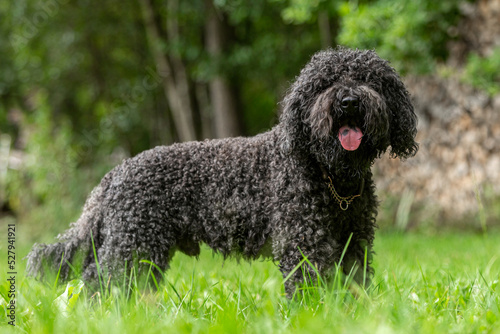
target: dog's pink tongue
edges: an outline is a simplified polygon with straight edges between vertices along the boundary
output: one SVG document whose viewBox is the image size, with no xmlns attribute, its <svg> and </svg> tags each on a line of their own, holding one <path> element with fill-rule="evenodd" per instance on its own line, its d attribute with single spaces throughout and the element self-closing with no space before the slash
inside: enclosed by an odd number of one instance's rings
<svg viewBox="0 0 500 334">
<path fill-rule="evenodd" d="M 360 128 L 356 127 L 350 127 L 347 125 L 340 128 L 338 135 L 340 141 L 342 146 L 345 150 L 352 151 L 358 149 L 361 143 L 362 138 L 363 134 Z"/>
</svg>

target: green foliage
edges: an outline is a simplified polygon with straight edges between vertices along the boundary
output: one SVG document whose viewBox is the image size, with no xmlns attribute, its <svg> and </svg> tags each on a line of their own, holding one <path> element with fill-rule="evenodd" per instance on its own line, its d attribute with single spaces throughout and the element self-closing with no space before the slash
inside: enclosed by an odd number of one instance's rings
<svg viewBox="0 0 500 334">
<path fill-rule="evenodd" d="M 287 22 L 297 24 L 302 24 L 306 22 L 314 21 L 320 4 L 326 2 L 323 0 L 312 0 L 314 1 L 306 0 L 290 0 L 289 6 L 283 9 L 281 14 L 283 19 Z"/>
<path fill-rule="evenodd" d="M 339 7 L 339 14 L 342 18 L 341 29 L 338 38 L 340 44 L 362 49 L 375 49 L 382 57 L 391 61 L 397 69 L 403 73 L 415 73 L 420 74 L 433 72 L 437 61 L 446 60 L 447 54 L 446 42 L 450 39 L 449 30 L 457 21 L 459 17 L 458 7 L 459 1 L 455 0 L 438 1 L 430 0 L 420 0 L 416 1 L 408 0 L 400 1 L 381 0 L 365 2 L 344 2 Z"/>
<path fill-rule="evenodd" d="M 139 116 L 142 109 L 152 108 L 153 100 L 145 98 L 145 93 L 138 91 L 138 85 L 148 73 L 145 65 L 149 59 L 142 53 L 130 50 L 145 48 L 145 43 L 138 29 L 133 28 L 137 9 L 134 5 L 120 5 L 118 13 L 114 4 L 99 4 L 99 6 L 88 6 L 77 11 L 66 2 L 50 1 L 43 3 L 28 0 L 12 3 L 9 10 L 12 22 L 17 22 L 8 34 L 12 51 L 9 55 L 13 61 L 19 84 L 16 92 L 19 96 L 14 106 L 23 108 L 24 113 L 37 105 L 24 105 L 21 99 L 29 97 L 42 86 L 47 96 L 47 103 L 50 110 L 50 118 L 54 125 L 59 125 L 59 121 L 69 122 L 72 139 L 84 141 L 81 134 L 92 129 L 102 120 L 103 115 L 99 113 L 99 106 L 104 106 L 108 113 L 114 113 L 119 107 L 123 121 L 113 131 L 113 136 L 123 142 L 134 133 L 134 141 L 128 142 L 132 152 L 141 151 L 145 145 L 149 145 L 144 122 Z M 123 38 L 117 38 L 118 26 Z"/>
<path fill-rule="evenodd" d="M 462 234 L 450 234 L 438 236 L 391 234 L 379 234 L 376 239 L 375 275 L 372 288 L 367 291 L 355 286 L 348 288 L 342 284 L 319 288 L 307 287 L 302 296 L 290 302 L 283 295 L 282 278 L 276 266 L 270 262 L 225 260 L 219 255 L 214 256 L 204 247 L 199 260 L 180 254 L 176 255 L 164 281 L 157 290 L 150 290 L 134 283 L 131 290 L 124 288 L 113 288 L 95 294 L 85 286 L 80 292 L 79 280 L 54 289 L 50 281 L 46 284 L 20 276 L 17 287 L 18 292 L 17 325 L 19 330 L 28 333 L 49 333 L 62 332 L 83 333 L 216 333 L 223 332 L 240 333 L 375 333 L 379 332 L 400 333 L 497 333 L 500 325 L 500 304 L 498 274 L 500 267 L 496 254 L 499 235 L 493 233 L 486 237 Z M 0 285 L 0 310 L 6 306 L 6 282 Z M 0 331 L 5 329 L 6 323 L 0 323 Z"/>
<path fill-rule="evenodd" d="M 491 54 L 485 57 L 482 57 L 475 53 L 469 55 L 462 78 L 464 82 L 468 83 L 477 88 L 487 92 L 488 94 L 493 95 L 500 93 L 500 48 L 495 48 Z"/>
<path fill-rule="evenodd" d="M 114 162 L 107 157 L 106 162 L 97 160 L 98 166 L 87 167 L 81 164 L 88 155 L 100 156 L 98 149 L 91 145 L 82 145 L 83 142 L 75 142 L 69 121 L 63 117 L 59 120 L 58 125 L 54 124 L 49 104 L 47 100 L 48 95 L 43 89 L 33 95 L 33 102 L 38 106 L 25 120 L 25 127 L 29 130 L 29 134 L 26 138 L 26 150 L 23 168 L 19 170 L 10 170 L 7 176 L 6 188 L 8 196 L 9 206 L 18 213 L 22 221 L 27 221 L 31 223 L 31 238 L 36 238 L 43 234 L 54 236 L 74 220 L 81 210 L 85 197 L 103 174 Z"/>
<path fill-rule="evenodd" d="M 67 124 L 62 124 L 60 128 L 55 129 L 50 125 L 51 121 L 45 105 L 33 113 L 29 125 L 32 130 L 28 142 L 25 165 L 22 170 L 9 171 L 7 181 L 8 200 L 11 208 L 22 215 L 27 215 L 27 218 L 38 222 L 43 221 L 48 222 L 43 224 L 34 224 L 32 233 L 36 236 L 47 231 L 55 231 L 53 223 L 55 219 L 66 218 L 66 225 L 69 221 L 67 216 L 74 216 L 78 208 L 60 200 L 69 194 L 68 184 L 72 184 L 71 179 L 76 176 L 75 161 L 69 142 L 70 134 Z M 29 210 L 25 211 L 24 208 L 34 209 L 40 203 L 51 205 L 45 209 L 39 206 L 41 211 L 37 212 Z M 39 100 L 44 100 L 43 94 L 38 94 Z"/>
</svg>

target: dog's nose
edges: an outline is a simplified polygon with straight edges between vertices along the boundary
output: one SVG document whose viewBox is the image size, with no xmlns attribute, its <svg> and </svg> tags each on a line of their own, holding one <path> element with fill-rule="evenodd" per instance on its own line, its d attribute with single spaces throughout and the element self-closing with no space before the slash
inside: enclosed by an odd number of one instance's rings
<svg viewBox="0 0 500 334">
<path fill-rule="evenodd" d="M 341 108 L 345 111 L 350 110 L 354 110 L 358 108 L 359 106 L 359 101 L 358 97 L 353 96 L 350 96 L 343 98 L 341 102 Z"/>
</svg>

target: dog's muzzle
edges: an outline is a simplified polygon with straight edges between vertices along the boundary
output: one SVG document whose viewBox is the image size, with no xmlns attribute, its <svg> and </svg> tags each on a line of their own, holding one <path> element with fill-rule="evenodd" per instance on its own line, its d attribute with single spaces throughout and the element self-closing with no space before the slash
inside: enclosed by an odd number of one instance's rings
<svg viewBox="0 0 500 334">
<path fill-rule="evenodd" d="M 346 124 L 339 129 L 338 136 L 339 139 L 343 148 L 348 151 L 354 151 L 359 148 L 363 135 L 363 133 L 359 127 Z M 349 95 L 341 99 L 340 107 L 344 113 L 356 113 L 359 109 L 359 98 L 353 95 Z"/>
</svg>

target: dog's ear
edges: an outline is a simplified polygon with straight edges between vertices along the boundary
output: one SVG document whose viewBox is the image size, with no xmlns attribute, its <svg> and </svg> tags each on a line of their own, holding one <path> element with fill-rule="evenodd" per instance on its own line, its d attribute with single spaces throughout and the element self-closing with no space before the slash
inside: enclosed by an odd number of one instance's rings
<svg viewBox="0 0 500 334">
<path fill-rule="evenodd" d="M 418 121 L 408 92 L 397 74 L 393 73 L 391 77 L 392 88 L 385 90 L 383 94 L 387 96 L 389 108 L 391 113 L 390 138 L 391 148 L 391 156 L 403 159 L 414 156 L 418 150 L 418 144 L 415 140 L 417 132 L 417 125 Z"/>
<path fill-rule="evenodd" d="M 283 153 L 288 154 L 290 153 L 299 147 L 304 140 L 299 140 L 303 134 L 302 126 L 300 126 L 301 100 L 296 98 L 291 90 L 281 103 L 282 109 L 280 116 L 279 121 L 283 129 L 280 134 L 279 139 L 279 145 Z"/>
<path fill-rule="evenodd" d="M 333 103 L 333 96 L 332 91 L 334 87 L 331 87 L 320 95 L 319 95 L 310 111 L 310 112 L 307 118 L 307 122 L 310 126 L 312 136 L 317 139 L 321 139 L 325 138 L 329 136 L 332 129 L 333 123 L 332 113 Z"/>
</svg>

